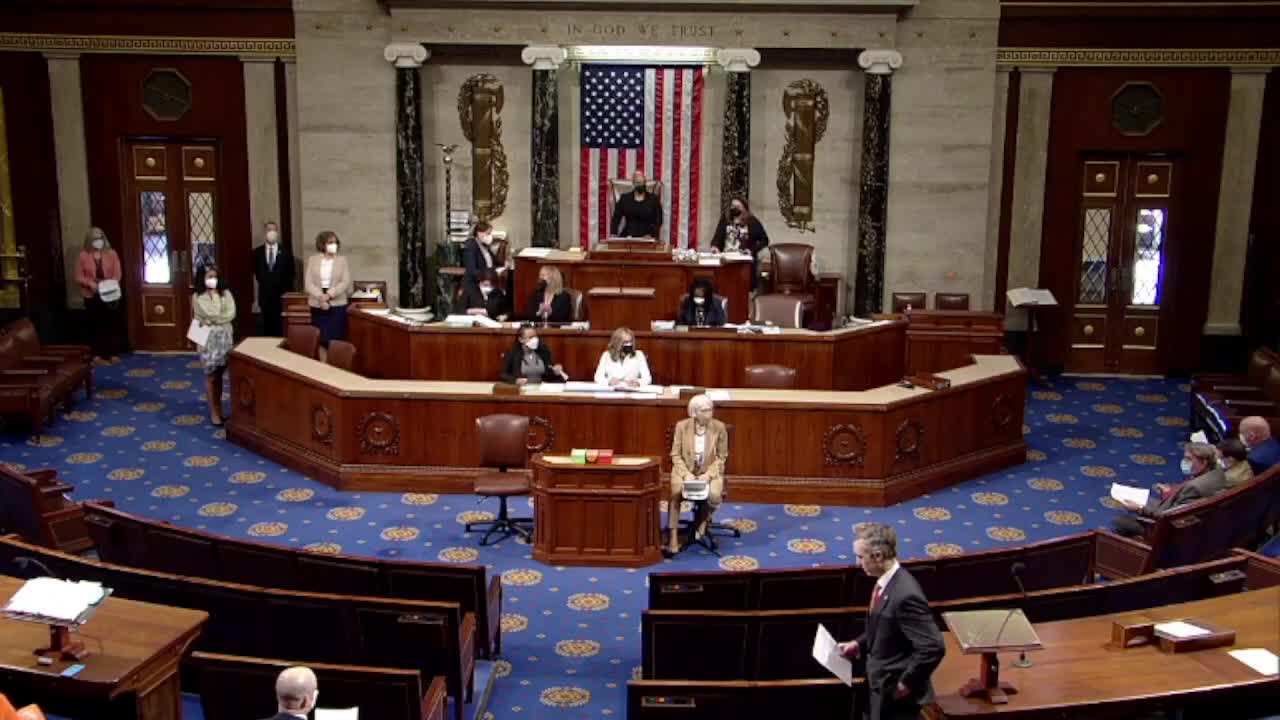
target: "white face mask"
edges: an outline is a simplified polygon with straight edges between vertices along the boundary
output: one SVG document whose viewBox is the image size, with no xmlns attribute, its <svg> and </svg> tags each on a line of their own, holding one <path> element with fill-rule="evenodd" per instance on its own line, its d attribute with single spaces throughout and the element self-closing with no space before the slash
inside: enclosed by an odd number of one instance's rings
<svg viewBox="0 0 1280 720">
<path fill-rule="evenodd" d="M 705 297 L 698 296 L 693 298 L 693 302 L 697 305 L 703 305 L 706 301 Z"/>
<path fill-rule="evenodd" d="M 525 346 L 531 351 L 536 350 L 539 346 L 539 338 L 535 336 L 535 337 L 529 339 L 525 342 Z"/>
<path fill-rule="evenodd" d="M 218 281 L 216 277 L 206 277 L 204 282 L 207 289 L 216 289 L 218 285 Z"/>
<path fill-rule="evenodd" d="M 105 246 L 105 240 L 102 238 L 94 238 L 91 243 L 93 248 L 99 250 L 103 249 Z"/>
<path fill-rule="evenodd" d="M 279 236 L 278 231 L 272 230 L 265 233 L 265 240 L 269 243 L 274 244 L 278 242 Z"/>
<path fill-rule="evenodd" d="M 1193 475 L 1193 470 L 1192 461 L 1189 459 L 1184 457 L 1181 461 L 1180 465 L 1180 469 L 1183 475 L 1188 476 Z"/>
<path fill-rule="evenodd" d="M 330 255 L 335 255 L 338 251 L 338 244 L 330 242 L 326 246 L 326 253 Z"/>
<path fill-rule="evenodd" d="M 492 240 L 492 236 L 488 234 L 480 235 L 478 237 L 479 242 L 485 245 L 491 244 Z"/>
<path fill-rule="evenodd" d="M 482 293 L 486 295 L 491 292 L 493 288 L 492 285 L 485 283 L 487 284 L 482 284 L 478 287 Z"/>
</svg>

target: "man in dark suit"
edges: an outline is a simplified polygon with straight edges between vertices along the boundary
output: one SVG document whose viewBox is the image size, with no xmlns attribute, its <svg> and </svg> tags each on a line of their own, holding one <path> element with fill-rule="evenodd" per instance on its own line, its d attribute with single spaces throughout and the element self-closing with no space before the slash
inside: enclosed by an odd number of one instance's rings
<svg viewBox="0 0 1280 720">
<path fill-rule="evenodd" d="M 869 607 L 865 632 L 855 640 L 840 644 L 841 653 L 852 659 L 865 656 L 870 720 L 902 720 L 917 718 L 922 708 L 933 702 L 934 697 L 930 676 L 945 656 L 945 645 L 927 600 L 917 582 L 909 572 L 900 566 L 896 558 L 896 533 L 892 527 L 879 523 L 863 523 L 858 526 L 853 548 L 859 564 L 867 575 L 877 579 Z"/>
<path fill-rule="evenodd" d="M 1248 450 L 1248 461 L 1252 468 L 1255 475 L 1261 474 L 1280 462 L 1280 441 L 1272 437 L 1270 425 L 1265 418 L 1258 416 L 1250 416 L 1243 419 L 1239 425 L 1239 432 L 1240 438 Z"/>
<path fill-rule="evenodd" d="M 315 707 L 318 694 L 317 679 L 311 668 L 296 666 L 285 669 L 279 675 L 276 682 L 276 691 L 278 706 L 277 714 L 265 720 L 296 720 L 300 718 L 305 720 Z"/>
<path fill-rule="evenodd" d="M 264 226 L 264 243 L 253 250 L 253 266 L 258 288 L 258 304 L 261 311 L 263 323 L 263 335 L 268 336 L 283 336 L 282 295 L 293 290 L 295 270 L 293 257 L 287 247 L 280 243 L 280 235 L 277 224 L 273 222 L 266 222 Z"/>
<path fill-rule="evenodd" d="M 1143 516 L 1156 517 L 1176 508 L 1217 494 L 1226 488 L 1226 476 L 1217 463 L 1216 447 L 1205 443 L 1187 443 L 1181 465 L 1182 474 L 1191 478 L 1178 485 L 1156 484 L 1148 497 L 1145 507 L 1127 500 L 1121 503 L 1124 508 Z M 1122 535 L 1141 538 L 1144 534 L 1143 526 L 1137 519 L 1126 515 L 1113 519 L 1113 530 Z"/>
</svg>

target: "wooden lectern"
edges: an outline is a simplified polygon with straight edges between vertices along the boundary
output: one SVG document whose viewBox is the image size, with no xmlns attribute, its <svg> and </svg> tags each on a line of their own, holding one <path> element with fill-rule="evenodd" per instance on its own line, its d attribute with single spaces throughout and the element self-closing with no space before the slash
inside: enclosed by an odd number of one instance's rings
<svg viewBox="0 0 1280 720">
<path fill-rule="evenodd" d="M 999 652 L 1038 650 L 1043 647 L 1029 621 L 1020 609 L 943 612 L 944 622 L 954 635 L 965 654 L 981 654 L 979 678 L 970 679 L 959 691 L 960 696 L 984 698 L 991 704 L 1006 704 L 1009 696 L 1018 690 L 1012 684 L 999 679 Z"/>
<path fill-rule="evenodd" d="M 657 460 L 649 457 L 615 456 L 610 464 L 577 464 L 567 455 L 536 456 L 533 462 L 533 496 L 535 504 L 534 559 L 556 565 L 643 567 L 661 561 L 659 502 L 663 488 Z"/>
<path fill-rule="evenodd" d="M 668 310 L 657 306 L 654 287 L 594 287 L 587 292 L 587 306 L 590 320 L 595 328 L 612 329 L 620 327 L 628 327 L 634 330 L 648 330 L 654 320 L 660 320 L 672 313 Z"/>
</svg>

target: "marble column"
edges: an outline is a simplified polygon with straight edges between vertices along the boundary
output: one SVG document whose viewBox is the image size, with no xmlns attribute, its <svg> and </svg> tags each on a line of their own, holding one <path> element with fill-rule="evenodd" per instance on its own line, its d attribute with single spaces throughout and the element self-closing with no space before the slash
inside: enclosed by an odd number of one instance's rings
<svg viewBox="0 0 1280 720">
<path fill-rule="evenodd" d="M 384 58 L 395 65 L 397 106 L 396 127 L 397 230 L 399 258 L 399 304 L 404 307 L 417 308 L 427 307 L 434 298 L 435 278 L 428 278 L 428 257 L 425 228 L 424 162 L 419 70 L 430 54 L 418 43 L 393 43 L 384 49 Z"/>
<path fill-rule="evenodd" d="M 859 204 L 857 260 L 854 282 L 854 314 L 862 318 L 881 311 L 884 293 L 885 258 L 887 238 L 886 231 L 889 174 L 891 73 L 902 65 L 902 54 L 892 50 L 866 50 L 859 54 L 858 64 L 864 71 L 864 107 Z"/>
<path fill-rule="evenodd" d="M 984 255 L 983 292 L 974 305 L 974 309 L 989 310 L 994 308 L 1003 309 L 1005 303 L 1003 298 L 993 301 L 999 280 L 997 276 L 999 245 L 999 233 L 1003 180 L 1004 152 L 1006 132 L 1006 110 L 1008 99 L 1010 72 L 1009 66 L 997 66 L 995 76 L 995 99 L 992 119 L 991 159 L 989 169 L 989 181 L 986 246 Z"/>
<path fill-rule="evenodd" d="M 302 224 L 302 187 L 300 166 L 299 117 L 297 64 L 295 58 L 283 58 L 285 69 L 285 84 L 287 119 L 288 166 L 290 203 L 289 241 L 294 258 L 306 258 L 310 253 Z"/>
<path fill-rule="evenodd" d="M 720 194 L 722 204 L 727 205 L 728 201 L 735 196 L 748 197 L 750 184 L 751 69 L 760 63 L 760 54 L 757 50 L 748 48 L 724 48 L 716 51 L 716 60 L 727 73 L 727 86 L 724 107 Z"/>
<path fill-rule="evenodd" d="M 560 46 L 530 46 L 521 51 L 522 60 L 533 67 L 533 93 L 530 150 L 531 211 L 532 245 L 536 247 L 558 247 L 560 231 L 559 173 L 560 169 L 559 118 L 559 87 L 558 70 L 568 53 Z"/>
<path fill-rule="evenodd" d="M 1231 83 L 1217 214 L 1208 315 L 1204 330 L 1205 335 L 1239 335 L 1242 297 L 1249 240 L 1249 228 L 1262 117 L 1264 96 L 1269 68 L 1232 68 Z"/>
<path fill-rule="evenodd" d="M 87 151 L 79 53 L 45 53 L 50 79 L 50 93 L 58 188 L 60 229 L 67 303 L 67 307 L 83 307 L 83 299 L 76 278 L 75 266 L 84 236 L 92 223 L 87 165 Z M 104 228 L 112 240 L 118 244 L 121 240 L 112 236 L 119 228 Z"/>
<path fill-rule="evenodd" d="M 1042 242 L 1050 123 L 1055 68 L 1020 68 L 1020 76 L 1011 213 L 1007 288 L 1012 289 L 1022 287 L 1039 287 L 1041 246 Z M 1027 328 L 1026 312 L 1006 312 L 1006 329 L 1023 330 Z M 995 307 L 996 311 L 1005 311 L 1004 304 Z"/>
<path fill-rule="evenodd" d="M 247 152 L 249 176 L 250 236 L 256 241 L 262 236 L 264 223 L 269 221 L 280 223 L 280 193 L 275 82 L 275 57 L 246 56 L 241 58 L 244 80 Z M 253 312 L 259 311 L 255 287 Z"/>
</svg>

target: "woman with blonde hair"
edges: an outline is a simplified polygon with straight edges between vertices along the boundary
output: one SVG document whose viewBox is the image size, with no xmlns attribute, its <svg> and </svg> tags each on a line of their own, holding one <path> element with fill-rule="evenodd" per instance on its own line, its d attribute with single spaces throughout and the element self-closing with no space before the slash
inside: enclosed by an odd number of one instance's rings
<svg viewBox="0 0 1280 720">
<path fill-rule="evenodd" d="M 529 299 L 527 310 L 527 319 L 549 323 L 567 323 L 573 320 L 572 298 L 564 289 L 563 277 L 556 267 L 548 265 L 539 269 L 537 286 Z"/>
<path fill-rule="evenodd" d="M 680 508 L 687 487 L 690 495 L 706 500 L 706 511 L 694 521 L 694 537 L 702 537 L 712 515 L 721 503 L 724 481 L 723 474 L 728 451 L 728 435 L 726 425 L 713 417 L 714 404 L 706 394 L 698 394 L 688 402 L 688 418 L 676 423 L 671 448 L 672 469 L 670 477 L 670 494 L 668 502 L 669 535 L 668 548 L 664 555 L 674 555 L 679 549 L 678 533 Z"/>
<path fill-rule="evenodd" d="M 122 267 L 118 254 L 112 249 L 105 233 L 101 228 L 94 226 L 87 232 L 77 262 L 77 281 L 80 286 L 90 327 L 89 336 L 95 364 L 100 365 L 119 362 L 118 349 L 121 345 L 119 314 L 122 306 Z"/>
<path fill-rule="evenodd" d="M 629 328 L 621 327 L 614 331 L 607 348 L 601 355 L 594 377 L 594 383 L 624 388 L 629 387 L 633 388 L 653 383 L 645 354 L 636 349 L 634 335 Z"/>
<path fill-rule="evenodd" d="M 321 344 L 326 347 L 331 339 L 345 340 L 347 333 L 347 305 L 354 286 L 346 257 L 339 255 L 341 240 L 334 231 L 322 231 L 316 236 L 315 245 L 317 253 L 308 258 L 304 275 L 304 283 L 311 312 L 312 324 L 321 331 Z"/>
</svg>

